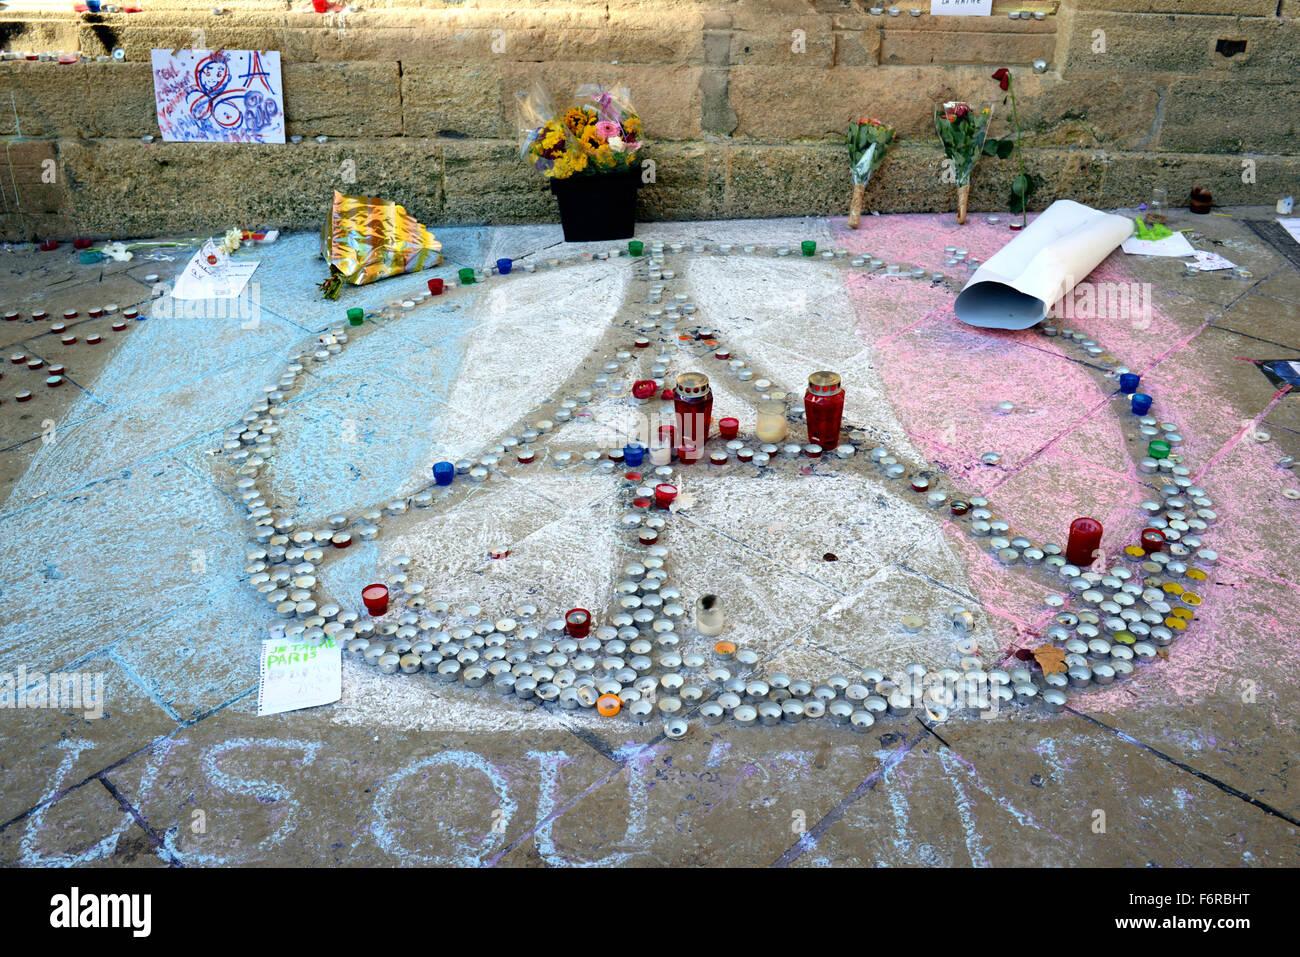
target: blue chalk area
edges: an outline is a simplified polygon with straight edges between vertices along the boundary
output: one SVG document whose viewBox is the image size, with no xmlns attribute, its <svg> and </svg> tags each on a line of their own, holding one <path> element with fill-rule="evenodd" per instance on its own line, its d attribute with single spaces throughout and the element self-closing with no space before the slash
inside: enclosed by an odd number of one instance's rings
<svg viewBox="0 0 1300 957">
<path fill-rule="evenodd" d="M 368 372 L 340 381 L 328 383 L 287 403 L 282 425 L 295 439 L 277 454 L 270 478 L 275 499 L 298 520 L 318 520 L 335 510 L 354 514 L 361 509 L 412 493 L 432 482 L 431 463 L 450 454 L 439 440 L 439 421 L 454 412 L 436 397 L 458 373 L 463 350 L 451 352 L 455 359 L 440 368 L 440 382 L 421 387 L 402 377 Z"/>
</svg>

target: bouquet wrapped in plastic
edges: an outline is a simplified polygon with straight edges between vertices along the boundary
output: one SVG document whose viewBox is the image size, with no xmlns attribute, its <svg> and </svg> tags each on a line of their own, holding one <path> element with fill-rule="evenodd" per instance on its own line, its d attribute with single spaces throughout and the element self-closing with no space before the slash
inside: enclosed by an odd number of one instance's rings
<svg viewBox="0 0 1300 957">
<path fill-rule="evenodd" d="M 958 223 L 965 224 L 970 184 L 970 176 L 984 150 L 991 113 L 989 107 L 978 113 L 966 103 L 951 101 L 935 111 L 936 130 L 943 145 L 951 171 L 958 188 Z"/>
<path fill-rule="evenodd" d="M 442 261 L 441 246 L 432 233 L 408 214 L 402 206 L 379 198 L 344 195 L 335 190 L 330 214 L 322 229 L 321 255 L 330 266 L 330 276 L 320 285 L 326 298 L 337 299 L 343 284 L 362 285 L 387 277 L 435 266 Z"/>
<path fill-rule="evenodd" d="M 856 229 L 859 225 L 866 186 L 870 179 L 883 163 L 887 151 L 895 138 L 895 129 L 873 118 L 862 118 L 851 123 L 847 137 L 850 160 L 850 169 L 853 186 L 847 226 Z"/>
<path fill-rule="evenodd" d="M 635 167 L 638 152 L 643 146 L 640 119 L 632 105 L 629 91 L 624 87 L 608 88 L 594 84 L 585 84 L 576 91 L 571 105 L 562 110 L 557 109 L 549 94 L 538 84 L 529 92 L 516 94 L 520 115 L 521 156 L 550 179 L 566 179 L 570 177 L 622 172 Z"/>
</svg>

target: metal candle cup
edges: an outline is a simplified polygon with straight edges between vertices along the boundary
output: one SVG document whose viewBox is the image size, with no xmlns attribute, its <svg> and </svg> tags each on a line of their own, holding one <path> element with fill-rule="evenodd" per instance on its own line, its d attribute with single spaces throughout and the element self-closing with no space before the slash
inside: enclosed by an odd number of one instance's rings
<svg viewBox="0 0 1300 957">
<path fill-rule="evenodd" d="M 365 586 L 362 591 L 363 601 L 369 614 L 376 617 L 384 615 L 388 611 L 389 599 L 389 590 L 386 585 L 378 583 Z"/>
</svg>

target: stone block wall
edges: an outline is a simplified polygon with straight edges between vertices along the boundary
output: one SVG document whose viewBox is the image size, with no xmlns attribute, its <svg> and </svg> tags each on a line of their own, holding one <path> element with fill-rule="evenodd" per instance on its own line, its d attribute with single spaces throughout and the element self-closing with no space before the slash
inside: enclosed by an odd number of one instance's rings
<svg viewBox="0 0 1300 957">
<path fill-rule="evenodd" d="M 844 214 L 850 186 L 842 133 L 850 118 L 867 113 L 897 126 L 901 138 L 868 191 L 868 206 L 885 212 L 952 209 L 955 188 L 940 181 L 942 154 L 931 122 L 934 104 L 958 97 L 982 105 L 1001 98 L 989 74 L 999 65 L 1013 69 L 1029 167 L 1043 180 L 1035 206 L 1063 196 L 1102 206 L 1136 203 L 1164 185 L 1176 202 L 1198 183 L 1212 190 L 1218 202 L 1260 204 L 1300 190 L 1300 0 L 996 0 L 990 18 L 931 17 L 923 0 L 921 15 L 872 13 L 873 0 L 383 0 L 344 14 L 316 14 L 305 0 L 234 0 L 222 11 L 174 0 L 152 0 L 141 13 L 80 14 L 16 0 L 0 11 L 0 47 L 8 51 L 82 51 L 90 62 L 0 61 L 0 131 L 9 170 L 0 170 L 0 235 L 10 239 L 80 235 L 112 236 L 214 231 L 237 225 L 316 228 L 333 188 L 394 198 L 427 224 L 550 221 L 558 216 L 544 181 L 518 159 L 514 94 L 539 79 L 560 97 L 586 81 L 630 86 L 650 141 L 656 179 L 641 192 L 642 219 Z M 281 52 L 288 131 L 303 141 L 282 146 L 143 142 L 158 132 L 149 62 L 151 48 L 270 48 Z M 973 179 L 972 209 L 1005 209 L 1011 163 L 984 160 Z M 993 133 L 1005 136 L 1010 110 L 998 102 Z M 1042 20 L 1008 17 L 1019 10 L 1044 12 Z M 123 60 L 96 61 L 120 47 Z"/>
</svg>

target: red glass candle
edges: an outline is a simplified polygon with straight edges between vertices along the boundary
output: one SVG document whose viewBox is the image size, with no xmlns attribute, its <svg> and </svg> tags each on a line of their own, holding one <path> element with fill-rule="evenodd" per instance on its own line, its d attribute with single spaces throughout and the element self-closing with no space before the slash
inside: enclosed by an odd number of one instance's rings
<svg viewBox="0 0 1300 957">
<path fill-rule="evenodd" d="M 444 290 L 444 280 L 441 278 L 432 278 L 428 280 L 428 286 L 429 290 L 432 295 L 441 295 Z"/>
<path fill-rule="evenodd" d="M 676 427 L 673 425 L 661 425 L 658 429 L 659 446 L 664 447 L 673 448 L 676 444 Z"/>
<path fill-rule="evenodd" d="M 677 449 L 677 456 L 682 465 L 692 465 L 699 461 L 702 454 L 700 448 L 692 444 L 682 444 Z"/>
<path fill-rule="evenodd" d="M 1163 551 L 1166 542 L 1166 538 L 1163 532 L 1159 529 L 1152 527 L 1147 527 L 1142 530 L 1141 535 L 1141 545 L 1144 550 L 1150 553 Z"/>
<path fill-rule="evenodd" d="M 586 637 L 590 631 L 591 617 L 590 612 L 581 608 L 575 608 L 567 612 L 565 618 L 565 631 L 572 637 L 578 639 Z"/>
<path fill-rule="evenodd" d="M 387 612 L 389 601 L 389 590 L 387 586 L 379 583 L 366 585 L 362 592 L 362 598 L 368 612 L 373 616 L 382 616 Z"/>
<path fill-rule="evenodd" d="M 841 385 L 841 376 L 832 372 L 822 371 L 811 374 L 804 400 L 805 412 L 809 442 L 827 448 L 833 448 L 839 445 L 845 395 Z"/>
<path fill-rule="evenodd" d="M 1070 564 L 1083 568 L 1091 565 L 1100 549 L 1103 531 L 1103 525 L 1093 518 L 1083 517 L 1074 520 L 1070 526 L 1065 555 Z"/>
<path fill-rule="evenodd" d="M 656 505 L 662 508 L 668 509 L 677 496 L 678 490 L 675 486 L 665 483 L 657 484 L 654 491 Z"/>
<path fill-rule="evenodd" d="M 737 437 L 739 428 L 739 420 L 733 417 L 724 417 L 719 420 L 719 428 L 721 437 L 726 440 L 732 440 Z"/>
<path fill-rule="evenodd" d="M 707 439 L 710 430 L 713 398 L 707 376 L 697 372 L 686 372 L 677 377 L 674 403 L 677 430 L 682 445 L 702 446 Z"/>
</svg>

